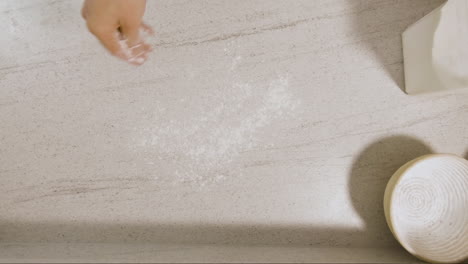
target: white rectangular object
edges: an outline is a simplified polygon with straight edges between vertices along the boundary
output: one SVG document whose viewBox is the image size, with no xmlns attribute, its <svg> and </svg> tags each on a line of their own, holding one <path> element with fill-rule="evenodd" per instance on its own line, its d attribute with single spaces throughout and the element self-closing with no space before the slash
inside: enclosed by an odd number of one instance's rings
<svg viewBox="0 0 468 264">
<path fill-rule="evenodd" d="M 462 68 L 468 68 L 466 61 L 467 51 L 466 39 L 467 24 L 463 22 L 468 20 L 468 7 L 467 2 L 458 0 L 449 0 L 408 28 L 402 35 L 405 72 L 405 91 L 409 94 L 415 94 L 464 88 L 468 88 L 468 73 Z"/>
</svg>

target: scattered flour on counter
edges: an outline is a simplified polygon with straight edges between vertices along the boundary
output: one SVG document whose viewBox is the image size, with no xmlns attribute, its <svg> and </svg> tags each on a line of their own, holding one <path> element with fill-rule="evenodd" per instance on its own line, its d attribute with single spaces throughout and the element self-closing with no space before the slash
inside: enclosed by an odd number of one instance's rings
<svg viewBox="0 0 468 264">
<path fill-rule="evenodd" d="M 243 151 L 249 150 L 256 146 L 258 130 L 282 118 L 289 118 L 300 102 L 294 98 L 289 90 L 288 78 L 280 78 L 269 83 L 268 87 L 253 87 L 249 84 L 236 84 L 225 90 L 217 96 L 208 98 L 214 105 L 205 112 L 195 112 L 177 119 L 168 119 L 155 122 L 156 127 L 151 128 L 143 133 L 143 141 L 140 145 L 151 150 L 151 162 L 159 169 L 166 167 L 166 172 L 172 171 L 174 175 L 167 175 L 175 182 L 189 182 L 201 186 L 222 180 L 234 173 L 241 173 L 235 163 Z"/>
<path fill-rule="evenodd" d="M 242 57 L 240 56 L 236 56 L 232 61 L 230 70 L 232 71 L 235 70 L 240 63 L 242 59 Z"/>
<path fill-rule="evenodd" d="M 139 145 L 144 148 L 150 150 L 151 155 L 146 158 L 152 163 L 156 170 L 166 172 L 168 178 L 175 183 L 184 182 L 202 186 L 220 181 L 234 174 L 240 174 L 241 166 L 236 165 L 236 161 L 244 151 L 254 148 L 259 142 L 258 135 L 259 130 L 273 123 L 292 116 L 299 103 L 293 96 L 289 89 L 289 83 L 287 78 L 282 77 L 272 81 L 264 87 L 254 87 L 250 84 L 235 84 L 220 91 L 212 96 L 208 96 L 198 103 L 205 103 L 209 106 L 203 111 L 190 111 L 176 118 L 160 118 L 154 122 L 154 127 L 144 129 L 142 136 L 143 140 Z"/>
</svg>

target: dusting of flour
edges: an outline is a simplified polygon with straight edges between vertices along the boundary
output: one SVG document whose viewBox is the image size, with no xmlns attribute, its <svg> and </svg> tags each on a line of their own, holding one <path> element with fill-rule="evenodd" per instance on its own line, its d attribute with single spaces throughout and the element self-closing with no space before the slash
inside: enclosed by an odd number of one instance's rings
<svg viewBox="0 0 468 264">
<path fill-rule="evenodd" d="M 198 100 L 194 100 L 194 104 L 210 103 L 209 107 L 201 108 L 187 103 L 190 99 L 179 99 L 190 109 L 177 117 L 160 118 L 167 113 L 161 112 L 153 127 L 145 128 L 140 138 L 139 146 L 149 150 L 151 154 L 146 159 L 158 172 L 157 178 L 165 177 L 174 183 L 184 182 L 201 186 L 217 182 L 235 174 L 242 174 L 242 167 L 238 162 L 242 153 L 253 148 L 259 144 L 259 131 L 274 123 L 292 116 L 299 103 L 290 92 L 288 78 L 280 77 L 260 87 L 247 83 L 236 83 L 216 94 Z"/>
</svg>

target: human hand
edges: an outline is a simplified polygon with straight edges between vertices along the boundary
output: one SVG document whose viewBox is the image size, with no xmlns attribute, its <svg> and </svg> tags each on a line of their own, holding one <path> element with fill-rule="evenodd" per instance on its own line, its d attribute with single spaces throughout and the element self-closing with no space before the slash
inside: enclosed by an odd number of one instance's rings
<svg viewBox="0 0 468 264">
<path fill-rule="evenodd" d="M 82 9 L 82 17 L 86 20 L 87 26 L 90 32 L 97 37 L 104 47 L 113 55 L 135 65 L 140 65 L 144 63 L 148 57 L 149 52 L 152 50 L 151 46 L 145 43 L 141 37 L 141 30 L 151 34 L 153 33 L 152 28 L 142 22 L 142 18 L 145 10 L 146 0 L 85 0 Z"/>
</svg>

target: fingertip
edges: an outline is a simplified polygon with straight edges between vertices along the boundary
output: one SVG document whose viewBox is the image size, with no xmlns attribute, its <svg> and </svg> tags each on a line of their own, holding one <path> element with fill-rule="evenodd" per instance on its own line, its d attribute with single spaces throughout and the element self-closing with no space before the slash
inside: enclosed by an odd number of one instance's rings
<svg viewBox="0 0 468 264">
<path fill-rule="evenodd" d="M 155 33 L 152 27 L 147 24 L 143 22 L 142 22 L 140 27 L 142 31 L 152 36 L 156 35 L 155 34 Z"/>
<path fill-rule="evenodd" d="M 82 18 L 86 20 L 88 15 L 88 2 L 89 1 L 85 0 L 83 4 L 83 6 L 81 10 L 81 14 Z"/>
<path fill-rule="evenodd" d="M 150 45 L 146 43 L 143 44 L 144 50 L 147 50 L 145 51 L 149 52 L 153 51 L 153 47 Z"/>
<path fill-rule="evenodd" d="M 137 66 L 139 66 L 145 63 L 147 59 L 147 55 L 146 54 L 136 57 L 131 58 L 127 60 L 130 64 Z"/>
</svg>

